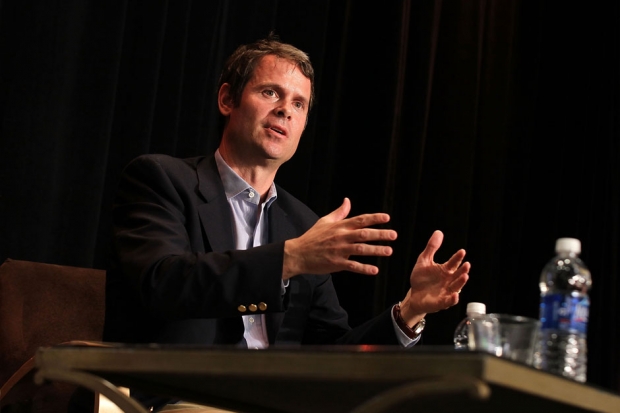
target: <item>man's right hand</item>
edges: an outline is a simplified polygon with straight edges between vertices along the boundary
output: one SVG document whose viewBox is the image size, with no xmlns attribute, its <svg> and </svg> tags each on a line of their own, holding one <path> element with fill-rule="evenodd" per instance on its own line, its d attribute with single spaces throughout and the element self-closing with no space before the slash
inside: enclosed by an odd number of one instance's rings
<svg viewBox="0 0 620 413">
<path fill-rule="evenodd" d="M 326 274 L 344 270 L 367 275 L 375 275 L 379 272 L 375 265 L 364 264 L 349 258 L 353 256 L 374 256 L 383 257 L 392 255 L 392 248 L 385 245 L 374 245 L 367 242 L 382 241 L 393 241 L 398 237 L 395 230 L 371 228 L 373 226 L 387 223 L 390 219 L 389 215 L 384 213 L 364 214 L 353 217 L 347 218 L 351 208 L 350 200 L 346 197 L 341 206 L 329 214 L 321 218 L 305 233 L 297 238 L 287 240 L 284 245 L 283 280 L 303 273 Z"/>
</svg>

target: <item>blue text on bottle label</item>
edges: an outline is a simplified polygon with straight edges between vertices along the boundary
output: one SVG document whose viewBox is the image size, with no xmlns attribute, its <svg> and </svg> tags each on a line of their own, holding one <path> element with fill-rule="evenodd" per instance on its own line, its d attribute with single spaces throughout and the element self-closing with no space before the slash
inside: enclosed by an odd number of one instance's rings
<svg viewBox="0 0 620 413">
<path fill-rule="evenodd" d="M 587 326 L 589 314 L 589 300 L 587 296 L 580 296 L 574 297 L 569 295 L 559 294 L 549 294 L 542 297 L 540 308 L 540 318 L 543 329 L 555 329 L 585 334 L 587 333 Z"/>
</svg>

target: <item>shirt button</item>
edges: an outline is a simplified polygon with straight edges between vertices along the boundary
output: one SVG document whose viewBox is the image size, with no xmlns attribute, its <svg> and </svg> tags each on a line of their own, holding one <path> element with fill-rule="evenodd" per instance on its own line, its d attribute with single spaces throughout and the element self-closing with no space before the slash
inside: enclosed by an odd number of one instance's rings
<svg viewBox="0 0 620 413">
<path fill-rule="evenodd" d="M 254 323 L 254 318 L 252 317 L 250 317 L 249 320 L 250 323 Z"/>
<path fill-rule="evenodd" d="M 250 197 L 248 198 L 253 198 L 255 195 L 256 194 L 252 191 L 250 191 L 248 195 Z"/>
</svg>

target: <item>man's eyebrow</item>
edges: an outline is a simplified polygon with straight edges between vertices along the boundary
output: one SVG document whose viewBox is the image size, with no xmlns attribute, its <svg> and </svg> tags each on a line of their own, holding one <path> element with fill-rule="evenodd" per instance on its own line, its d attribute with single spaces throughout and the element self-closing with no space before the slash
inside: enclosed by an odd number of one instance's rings
<svg viewBox="0 0 620 413">
<path fill-rule="evenodd" d="M 258 83 L 254 86 L 257 88 L 271 88 L 276 89 L 281 88 L 277 83 L 267 82 L 263 83 Z"/>
</svg>

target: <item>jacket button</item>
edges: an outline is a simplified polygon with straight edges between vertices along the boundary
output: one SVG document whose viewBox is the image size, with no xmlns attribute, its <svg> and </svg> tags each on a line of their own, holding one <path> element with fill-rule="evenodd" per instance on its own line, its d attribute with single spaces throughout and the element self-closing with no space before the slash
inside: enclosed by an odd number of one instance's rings
<svg viewBox="0 0 620 413">
<path fill-rule="evenodd" d="M 254 304 L 250 304 L 248 307 L 251 312 L 256 312 L 257 310 L 257 306 Z"/>
<path fill-rule="evenodd" d="M 243 305 L 239 305 L 237 309 L 238 309 L 238 311 L 243 313 L 246 312 L 246 307 Z"/>
<path fill-rule="evenodd" d="M 260 302 L 258 306 L 261 311 L 265 311 L 267 308 L 267 304 L 263 302 Z"/>
</svg>

